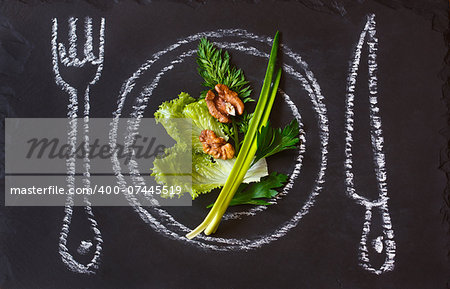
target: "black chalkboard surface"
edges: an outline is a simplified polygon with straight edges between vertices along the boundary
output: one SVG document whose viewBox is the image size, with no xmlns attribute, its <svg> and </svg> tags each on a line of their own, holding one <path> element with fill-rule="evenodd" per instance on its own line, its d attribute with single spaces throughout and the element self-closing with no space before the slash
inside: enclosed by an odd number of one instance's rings
<svg viewBox="0 0 450 289">
<path fill-rule="evenodd" d="M 101 76 L 90 88 L 90 117 L 111 118 L 122 100 L 121 117 L 131 117 L 140 96 L 149 97 L 142 116 L 152 117 L 159 104 L 183 91 L 196 95 L 203 90 L 192 52 L 202 35 L 230 51 L 233 62 L 244 71 L 257 95 L 262 82 L 272 37 L 277 29 L 281 32 L 282 95 L 275 102 L 272 118 L 278 123 L 285 123 L 294 117 L 299 118 L 306 132 L 304 151 L 288 151 L 269 163 L 269 167 L 290 175 L 291 179 L 276 204 L 265 208 L 246 207 L 232 208 L 212 239 L 201 237 L 190 241 L 184 238 L 185 232 L 199 224 L 207 212 L 206 207 L 218 194 L 214 193 L 194 201 L 192 207 L 92 207 L 90 223 L 83 207 L 74 207 L 69 223 L 65 207 L 10 207 L 0 206 L 0 288 L 449 288 L 449 255 L 448 132 L 449 71 L 448 44 L 448 1 L 232 1 L 93 1 L 0 1 L 0 110 L 3 118 L 66 118 L 69 97 L 56 82 L 52 57 L 56 34 L 59 41 L 68 35 L 67 24 L 70 18 L 92 18 L 94 50 L 104 45 Z M 2 155 L 2 190 L 5 182 L 4 153 Z M 104 44 L 100 42 L 98 31 L 104 31 Z M 82 75 L 75 80 L 86 83 Z"/>
</svg>

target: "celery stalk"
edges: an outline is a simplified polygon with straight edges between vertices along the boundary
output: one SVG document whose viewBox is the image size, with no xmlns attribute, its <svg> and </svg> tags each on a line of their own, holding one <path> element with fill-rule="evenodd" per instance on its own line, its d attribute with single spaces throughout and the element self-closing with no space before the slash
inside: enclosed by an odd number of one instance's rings
<svg viewBox="0 0 450 289">
<path fill-rule="evenodd" d="M 243 165 L 241 167 L 238 177 L 235 178 L 232 186 L 229 192 L 226 196 L 225 201 L 219 209 L 216 215 L 212 221 L 205 230 L 205 234 L 208 235 L 215 232 L 225 212 L 234 196 L 235 193 L 242 182 L 244 178 L 246 173 L 250 167 L 253 162 L 254 157 L 257 149 L 257 140 L 256 135 L 252 139 L 252 143 L 249 151 L 248 152 Z M 265 125 L 268 120 L 273 104 L 277 91 L 281 76 L 281 69 L 279 69 L 273 84 L 271 93 L 265 108 L 260 123 L 258 127 L 258 131 Z"/>
<path fill-rule="evenodd" d="M 215 232 L 222 217 L 235 193 L 237 188 L 242 181 L 253 160 L 256 149 L 256 135 L 262 126 L 261 121 L 267 121 L 270 110 L 274 100 L 269 98 L 274 98 L 279 82 L 281 74 L 281 70 L 279 70 L 272 89 L 272 93 L 270 92 L 279 44 L 279 34 L 278 30 L 274 38 L 268 65 L 260 96 L 243 143 L 235 163 L 225 184 L 214 205 L 202 223 L 196 228 L 186 235 L 187 238 L 192 239 L 203 231 L 208 235 Z M 268 103 L 270 107 L 266 107 Z"/>
</svg>

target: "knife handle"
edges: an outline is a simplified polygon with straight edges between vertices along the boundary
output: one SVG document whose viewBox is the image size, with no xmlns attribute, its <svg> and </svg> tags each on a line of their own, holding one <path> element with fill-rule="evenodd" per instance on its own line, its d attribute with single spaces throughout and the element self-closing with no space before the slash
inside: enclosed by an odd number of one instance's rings
<svg viewBox="0 0 450 289">
<path fill-rule="evenodd" d="M 388 271 L 392 271 L 394 268 L 394 264 L 396 245 L 394 239 L 394 234 L 388 207 L 387 204 L 387 198 L 383 201 L 378 203 L 374 206 L 373 203 L 368 203 L 364 204 L 366 208 L 365 215 L 365 220 L 363 226 L 361 239 L 359 249 L 360 266 L 369 271 L 376 274 L 381 274 Z M 382 228 L 376 228 L 382 230 L 376 230 L 383 232 L 378 236 L 370 240 L 369 239 L 369 234 L 372 227 L 373 215 L 373 210 L 379 210 L 379 214 L 376 214 L 381 217 L 381 222 L 375 222 Z M 385 255 L 384 263 L 378 268 L 374 268 L 371 264 L 371 256 L 372 252 Z M 374 249 L 369 251 L 369 247 L 370 246 Z"/>
</svg>

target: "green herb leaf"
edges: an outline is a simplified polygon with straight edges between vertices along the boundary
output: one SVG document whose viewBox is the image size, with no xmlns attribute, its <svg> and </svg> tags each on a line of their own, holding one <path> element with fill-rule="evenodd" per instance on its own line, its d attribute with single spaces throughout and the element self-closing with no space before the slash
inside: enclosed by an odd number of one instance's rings
<svg viewBox="0 0 450 289">
<path fill-rule="evenodd" d="M 250 98 L 251 90 L 249 83 L 245 78 L 243 71 L 232 66 L 230 62 L 230 57 L 228 53 L 216 48 L 210 41 L 205 38 L 202 38 L 198 46 L 197 58 L 198 70 L 199 74 L 203 77 L 204 81 L 203 85 L 210 89 L 214 89 L 215 85 L 220 83 L 226 85 L 232 90 L 236 92 L 244 103 L 255 100 Z M 200 97 L 204 98 L 208 90 L 202 92 Z"/>
<path fill-rule="evenodd" d="M 259 159 L 266 158 L 279 152 L 290 149 L 295 149 L 300 140 L 298 136 L 299 132 L 299 126 L 298 122 L 295 118 L 294 120 L 281 130 L 281 128 L 273 128 L 269 122 L 264 126 L 261 129 L 257 136 L 257 150 L 255 154 L 255 158 L 254 163 L 256 163 Z"/>
<path fill-rule="evenodd" d="M 282 187 L 286 183 L 288 176 L 284 174 L 279 174 L 274 172 L 269 175 L 263 178 L 258 182 L 249 184 L 242 183 L 239 187 L 229 205 L 230 206 L 246 204 L 261 205 L 268 205 L 272 204 L 265 199 L 270 199 L 276 196 L 278 193 L 275 189 Z M 213 206 L 213 203 L 206 207 L 209 208 Z"/>
<path fill-rule="evenodd" d="M 242 114 L 241 119 L 238 124 L 239 132 L 245 134 L 247 131 L 249 127 L 250 121 L 253 115 L 253 113 L 249 113 L 245 111 L 244 110 L 243 116 Z"/>
</svg>

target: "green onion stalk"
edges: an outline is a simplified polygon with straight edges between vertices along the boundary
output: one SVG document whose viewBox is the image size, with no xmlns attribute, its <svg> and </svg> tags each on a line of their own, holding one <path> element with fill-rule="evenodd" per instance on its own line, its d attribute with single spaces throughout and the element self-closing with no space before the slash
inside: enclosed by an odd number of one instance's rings
<svg viewBox="0 0 450 289">
<path fill-rule="evenodd" d="M 275 67 L 279 44 L 279 32 L 277 31 L 274 38 L 270 55 L 269 61 L 264 80 L 259 99 L 256 106 L 253 116 L 251 120 L 235 163 L 225 184 L 212 208 L 202 223 L 185 236 L 191 239 L 203 232 L 207 235 L 214 233 L 217 229 L 223 216 L 239 186 L 242 182 L 253 161 L 257 148 L 257 134 L 267 122 L 271 111 L 280 81 L 281 75 L 281 69 L 278 69 L 274 78 Z"/>
</svg>

